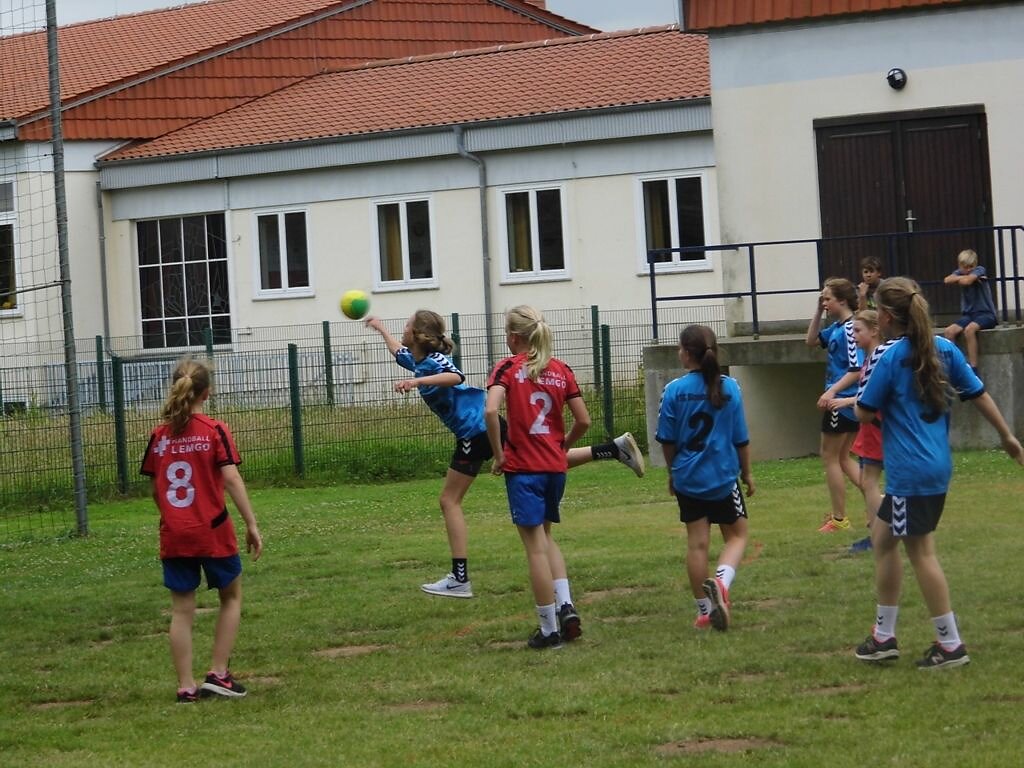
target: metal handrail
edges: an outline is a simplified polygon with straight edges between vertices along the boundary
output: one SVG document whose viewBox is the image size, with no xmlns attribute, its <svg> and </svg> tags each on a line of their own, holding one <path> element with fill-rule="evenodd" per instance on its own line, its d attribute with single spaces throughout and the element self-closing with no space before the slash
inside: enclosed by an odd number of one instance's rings
<svg viewBox="0 0 1024 768">
<path fill-rule="evenodd" d="M 755 253 L 755 249 L 770 246 L 815 244 L 818 273 L 820 278 L 823 248 L 827 243 L 874 240 L 885 240 L 887 244 L 887 274 L 894 274 L 898 240 L 932 236 L 980 232 L 996 235 L 997 274 L 992 277 L 999 291 L 1001 320 L 1009 323 L 1009 285 L 1013 292 L 1014 319 L 1017 324 L 1022 323 L 1022 286 L 1021 261 L 1016 234 L 1024 235 L 1024 225 L 1003 225 L 997 226 L 968 227 L 819 238 L 808 238 L 655 249 L 647 251 L 652 315 L 652 339 L 658 341 L 658 306 L 659 302 L 701 299 L 749 298 L 751 302 L 751 318 L 754 339 L 759 338 L 758 296 L 817 293 L 821 288 L 758 291 Z M 746 250 L 750 282 L 750 290 L 699 294 L 659 296 L 657 292 L 657 257 L 677 253 L 683 254 Z M 1007 260 L 1006 234 L 1009 234 L 1011 274 L 1007 274 Z M 941 281 L 918 281 L 922 285 L 942 285 Z"/>
</svg>

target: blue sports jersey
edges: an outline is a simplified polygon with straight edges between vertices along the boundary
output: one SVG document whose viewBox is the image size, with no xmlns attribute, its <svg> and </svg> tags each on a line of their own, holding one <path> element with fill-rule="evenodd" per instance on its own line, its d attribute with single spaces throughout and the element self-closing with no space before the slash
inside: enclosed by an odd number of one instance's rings
<svg viewBox="0 0 1024 768">
<path fill-rule="evenodd" d="M 952 472 L 952 460 L 948 437 L 950 418 L 949 408 L 941 413 L 927 412 L 917 392 L 911 367 L 911 346 L 906 337 L 901 337 L 888 346 L 881 355 L 873 360 L 874 364 L 858 400 L 858 406 L 866 410 L 883 412 L 882 434 L 885 457 L 886 493 L 895 496 L 918 496 L 943 494 L 947 492 Z M 974 399 L 985 392 L 982 382 L 973 372 L 957 346 L 943 337 L 935 337 L 935 345 L 945 376 L 962 400 Z"/>
<path fill-rule="evenodd" d="M 485 390 L 466 384 L 464 375 L 447 356 L 439 352 L 431 353 L 417 363 L 409 349 L 404 346 L 395 352 L 396 362 L 402 367 L 413 372 L 415 377 L 419 378 L 444 373 L 456 373 L 462 381 L 454 387 L 434 386 L 418 387 L 419 394 L 428 406 L 458 439 L 466 439 L 485 432 L 484 408 L 486 397 Z"/>
<path fill-rule="evenodd" d="M 818 335 L 820 345 L 828 351 L 825 376 L 825 390 L 830 387 L 847 373 L 853 371 L 860 371 L 863 361 L 863 350 L 857 347 L 853 331 L 853 316 L 843 322 L 835 322 L 820 331 Z M 857 381 L 836 394 L 837 397 L 851 397 L 857 393 Z M 839 413 L 851 421 L 856 420 L 852 407 L 839 409 Z"/>
<path fill-rule="evenodd" d="M 977 275 L 977 280 L 969 285 L 961 286 L 961 315 L 972 318 L 978 315 L 996 315 L 996 310 L 989 285 L 985 268 L 977 265 L 969 274 Z M 956 269 L 952 274 L 961 277 L 965 276 Z"/>
<path fill-rule="evenodd" d="M 749 444 L 749 439 L 739 384 L 733 379 L 723 375 L 721 379 L 724 404 L 716 410 L 707 400 L 706 387 L 700 372 L 692 371 L 670 382 L 665 388 L 660 406 L 656 439 L 659 443 L 674 444 L 676 451 L 671 470 L 674 490 L 688 496 L 708 500 L 720 500 L 732 493 L 740 468 L 737 448 Z"/>
</svg>

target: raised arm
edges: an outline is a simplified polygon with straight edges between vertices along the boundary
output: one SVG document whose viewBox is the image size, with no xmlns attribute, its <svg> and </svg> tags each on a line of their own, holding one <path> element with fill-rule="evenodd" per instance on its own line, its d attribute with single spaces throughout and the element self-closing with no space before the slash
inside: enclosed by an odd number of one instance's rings
<svg viewBox="0 0 1024 768">
<path fill-rule="evenodd" d="M 368 316 L 364 323 L 366 327 L 376 331 L 381 335 L 391 354 L 395 354 L 403 346 L 401 342 L 392 336 L 383 325 L 380 319 L 375 316 Z"/>
<path fill-rule="evenodd" d="M 818 337 L 821 327 L 823 308 L 821 295 L 816 296 L 816 312 L 811 316 L 806 337 L 806 344 L 811 347 L 817 347 L 821 345 Z"/>
</svg>

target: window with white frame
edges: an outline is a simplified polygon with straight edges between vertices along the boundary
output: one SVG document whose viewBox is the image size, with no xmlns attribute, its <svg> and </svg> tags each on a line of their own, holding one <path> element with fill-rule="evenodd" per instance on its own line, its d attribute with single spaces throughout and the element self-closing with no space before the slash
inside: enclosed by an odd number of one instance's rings
<svg viewBox="0 0 1024 768">
<path fill-rule="evenodd" d="M 566 229 L 561 187 L 521 190 L 507 190 L 502 192 L 504 205 L 505 225 L 505 277 L 510 280 L 563 278 L 567 276 L 567 266 L 565 236 Z"/>
<path fill-rule="evenodd" d="M 404 199 L 378 200 L 372 203 L 376 221 L 376 266 L 377 288 L 382 289 L 420 288 L 437 286 L 437 279 L 433 256 L 431 217 L 429 199 Z"/>
<path fill-rule="evenodd" d="M 231 342 L 231 331 L 225 218 L 223 213 L 136 221 L 141 322 L 144 348 L 163 348 L 201 345 L 205 343 L 204 329 L 211 328 L 213 342 L 218 344 Z"/>
<path fill-rule="evenodd" d="M 700 174 L 669 177 L 640 179 L 640 205 L 643 228 L 641 239 L 641 270 L 648 271 L 647 251 L 658 249 L 674 249 L 706 245 L 703 178 Z M 667 270 L 708 269 L 712 265 L 705 251 L 682 252 L 674 251 L 656 255 L 654 259 L 657 270 Z"/>
<path fill-rule="evenodd" d="M 307 216 L 305 210 L 287 210 L 256 213 L 256 221 L 259 263 L 258 267 L 259 281 L 257 287 L 257 297 L 290 296 L 311 296 L 313 292 L 311 286 L 307 239 Z"/>
<path fill-rule="evenodd" d="M 14 314 L 18 312 L 17 279 L 15 248 L 15 237 L 16 215 L 13 182 L 0 182 L 0 314 Z"/>
</svg>

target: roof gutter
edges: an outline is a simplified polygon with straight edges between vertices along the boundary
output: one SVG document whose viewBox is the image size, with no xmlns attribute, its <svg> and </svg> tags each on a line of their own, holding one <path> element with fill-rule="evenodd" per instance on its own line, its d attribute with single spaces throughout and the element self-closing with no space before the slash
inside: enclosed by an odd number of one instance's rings
<svg viewBox="0 0 1024 768">
<path fill-rule="evenodd" d="M 491 273 L 491 261 L 489 245 L 489 223 L 487 199 L 487 175 L 486 166 L 481 158 L 469 152 L 465 145 L 463 125 L 454 125 L 452 128 L 458 152 L 460 156 L 475 163 L 478 168 L 478 179 L 480 215 L 483 293 L 485 320 L 485 331 L 487 362 L 488 371 L 495 364 L 493 336 Z"/>
</svg>

